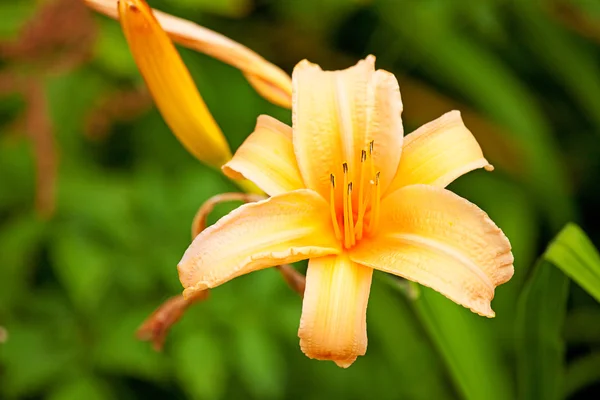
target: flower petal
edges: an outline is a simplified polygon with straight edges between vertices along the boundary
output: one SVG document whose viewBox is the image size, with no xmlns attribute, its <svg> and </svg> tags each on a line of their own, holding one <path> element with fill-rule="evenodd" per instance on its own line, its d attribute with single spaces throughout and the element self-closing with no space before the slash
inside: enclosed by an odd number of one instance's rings
<svg viewBox="0 0 600 400">
<path fill-rule="evenodd" d="M 289 263 L 312 257 L 336 254 L 340 251 L 340 245 L 335 236 L 329 215 L 330 210 L 326 201 L 313 191 L 301 189 L 254 203 L 243 205 L 200 233 L 188 248 L 178 266 L 180 280 L 185 289 L 183 295 L 187 297 L 199 290 L 215 287 L 238 276 L 257 270 L 285 263 Z"/>
<path fill-rule="evenodd" d="M 444 187 L 460 176 L 475 169 L 484 167 L 487 171 L 494 169 L 484 157 L 481 149 L 475 138 L 464 124 L 459 111 L 450 111 L 439 118 L 424 125 L 405 137 L 402 155 L 395 177 L 386 193 L 391 193 L 401 187 L 416 184 L 426 184 Z"/>
<path fill-rule="evenodd" d="M 292 128 L 285 124 L 267 115 L 261 115 L 258 119 L 255 130 L 238 149 L 232 160 L 222 167 L 223 171 L 231 179 L 249 179 L 268 194 L 272 196 L 294 190 L 304 188 L 304 184 L 296 163 L 292 142 Z"/>
<path fill-rule="evenodd" d="M 427 185 L 411 185 L 398 190 L 382 201 L 380 228 L 373 237 L 363 239 L 350 253 L 350 258 L 356 262 L 415 281 L 438 291 L 457 303 L 469 308 L 478 314 L 490 317 L 494 316 L 490 303 L 493 298 L 495 287 L 509 280 L 514 272 L 510 243 L 503 233 L 480 208 L 447 190 Z"/>
<path fill-rule="evenodd" d="M 157 21 L 148 5 L 142 0 L 122 0 L 119 4 L 119 12 L 121 24 L 133 56 L 159 110 L 168 125 L 186 149 L 200 160 L 215 167 L 220 167 L 232 157 L 226 140 L 198 92 L 188 71 L 172 43 Z"/>
<path fill-rule="evenodd" d="M 305 60 L 301 62 L 295 67 L 292 78 L 293 141 L 299 168 L 307 186 L 327 197 L 330 189 L 330 173 L 342 177 L 342 163 L 347 162 L 351 181 L 356 181 L 360 173 L 361 151 L 368 149 L 370 141 L 374 141 L 373 161 L 375 170 L 381 172 L 380 178 L 382 189 L 386 188 L 395 173 L 400 158 L 403 130 L 400 117 L 402 106 L 398 84 L 394 76 L 388 72 L 374 69 L 375 57 L 369 56 L 352 67 L 341 71 L 322 71 L 320 67 Z"/>
<path fill-rule="evenodd" d="M 301 350 L 310 358 L 322 360 L 332 360 L 339 366 L 345 368 L 351 365 L 358 356 L 365 354 L 367 346 L 366 313 L 373 269 L 352 262 L 345 253 L 337 256 L 330 256 L 310 259 L 308 267 L 299 333 Z"/>
<path fill-rule="evenodd" d="M 154 14 L 162 27 L 175 42 L 220 60 L 241 70 L 257 92 L 268 100 L 283 107 L 290 108 L 291 104 L 291 79 L 285 72 L 250 49 L 218 33 L 203 27 L 193 22 L 164 13 L 153 9 Z M 117 0 L 83 0 L 87 5 L 97 11 L 114 19 L 118 19 Z"/>
</svg>

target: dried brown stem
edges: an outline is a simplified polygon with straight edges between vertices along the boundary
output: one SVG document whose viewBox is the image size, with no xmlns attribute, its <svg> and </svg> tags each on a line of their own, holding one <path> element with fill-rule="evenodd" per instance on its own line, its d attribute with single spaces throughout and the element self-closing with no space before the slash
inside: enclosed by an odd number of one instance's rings
<svg viewBox="0 0 600 400">
<path fill-rule="evenodd" d="M 137 339 L 144 341 L 151 341 L 155 351 L 161 351 L 163 347 L 166 337 L 171 327 L 180 320 L 186 310 L 193 304 L 203 301 L 209 297 L 209 290 L 204 291 L 197 292 L 191 297 L 185 300 L 182 295 L 174 296 L 170 298 L 158 307 L 145 321 L 136 332 Z"/>
<path fill-rule="evenodd" d="M 235 193 L 225 193 L 216 195 L 208 199 L 198 210 L 193 220 L 191 231 L 193 239 L 206 228 L 206 225 L 208 216 L 217 205 L 225 202 L 240 201 L 247 203 L 263 200 L 267 197 L 261 195 L 233 192 Z"/>
<path fill-rule="evenodd" d="M 306 277 L 296 270 L 291 265 L 287 264 L 282 265 L 275 267 L 282 275 L 287 284 L 303 298 L 306 284 Z"/>
<path fill-rule="evenodd" d="M 57 168 L 57 151 L 54 141 L 53 128 L 48 113 L 48 107 L 43 87 L 41 83 L 36 80 L 32 79 L 27 86 L 26 93 L 28 105 L 25 118 L 26 127 L 26 131 L 33 143 L 36 162 L 36 208 L 40 215 L 47 218 L 53 214 L 55 206 L 55 192 Z"/>
<path fill-rule="evenodd" d="M 8 339 L 8 332 L 4 327 L 0 326 L 0 344 L 1 344 L 5 343 Z"/>
</svg>

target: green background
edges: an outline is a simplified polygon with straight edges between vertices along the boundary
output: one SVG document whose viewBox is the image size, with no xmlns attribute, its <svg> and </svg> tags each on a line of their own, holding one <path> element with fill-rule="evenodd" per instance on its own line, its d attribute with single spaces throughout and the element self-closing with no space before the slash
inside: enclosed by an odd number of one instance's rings
<svg viewBox="0 0 600 400">
<path fill-rule="evenodd" d="M 349 370 L 303 356 L 296 337 L 302 301 L 272 269 L 239 278 L 213 291 L 210 300 L 192 308 L 172 331 L 162 354 L 134 338 L 135 329 L 163 300 L 181 291 L 175 267 L 190 241 L 189 225 L 197 208 L 212 195 L 237 190 L 233 184 L 189 155 L 169 132 L 145 90 L 117 22 L 93 14 L 78 0 L 0 1 L 0 323 L 8 332 L 8 340 L 0 346 L 0 398 L 53 400 L 165 398 L 186 399 L 579 399 L 600 397 L 600 305 L 548 261 L 536 262 L 549 242 L 569 220 L 578 223 L 597 246 L 600 242 L 600 3 L 596 1 L 438 0 L 166 0 L 149 2 L 153 7 L 197 22 L 241 42 L 289 72 L 304 57 L 328 69 L 346 68 L 368 54 L 377 55 L 377 67 L 392 71 L 399 79 L 405 108 L 404 119 L 406 133 L 452 109 L 459 109 L 496 169 L 492 174 L 476 170 L 449 187 L 485 209 L 511 240 L 515 258 L 515 277 L 497 290 L 493 303 L 496 319 L 481 318 L 425 288 L 415 300 L 412 286 L 376 273 L 368 310 L 369 349 Z M 252 130 L 258 114 L 269 114 L 289 124 L 290 112 L 269 103 L 252 90 L 239 71 L 201 54 L 180 50 L 205 100 L 234 150 Z M 235 206 L 217 208 L 211 222 Z"/>
</svg>

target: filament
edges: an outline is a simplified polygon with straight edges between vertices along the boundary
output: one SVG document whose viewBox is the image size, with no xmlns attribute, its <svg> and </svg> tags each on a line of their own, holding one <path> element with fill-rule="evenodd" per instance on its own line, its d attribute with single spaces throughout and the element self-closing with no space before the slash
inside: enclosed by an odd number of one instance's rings
<svg viewBox="0 0 600 400">
<path fill-rule="evenodd" d="M 380 210 L 380 172 L 377 172 L 375 176 L 374 188 L 372 195 L 371 218 L 369 222 L 369 232 L 373 232 L 377 229 L 379 220 Z"/>
<path fill-rule="evenodd" d="M 352 193 L 353 185 L 351 181 L 348 185 L 347 190 L 348 212 L 348 228 L 349 232 L 350 246 L 353 246 L 356 242 L 354 224 L 353 218 L 352 199 Z"/>
<path fill-rule="evenodd" d="M 366 202 L 364 196 L 364 182 L 365 168 L 367 158 L 367 154 L 366 150 L 361 150 L 361 157 L 360 172 L 359 183 L 358 206 L 358 213 L 356 227 L 356 232 L 357 238 L 359 241 L 362 237 L 363 229 L 363 221 L 366 208 Z"/>
<path fill-rule="evenodd" d="M 335 176 L 332 174 L 330 174 L 330 179 L 331 183 L 330 188 L 330 210 L 332 222 L 334 229 L 336 237 L 340 241 L 342 237 L 339 225 L 337 218 L 335 203 Z"/>
<path fill-rule="evenodd" d="M 349 236 L 350 234 L 348 212 L 348 190 L 344 190 L 342 195 L 343 207 L 343 212 L 344 234 L 344 246 L 347 248 L 351 247 L 351 241 Z M 347 163 L 343 163 L 343 188 L 348 188 L 349 184 L 348 179 L 348 167 Z"/>
</svg>

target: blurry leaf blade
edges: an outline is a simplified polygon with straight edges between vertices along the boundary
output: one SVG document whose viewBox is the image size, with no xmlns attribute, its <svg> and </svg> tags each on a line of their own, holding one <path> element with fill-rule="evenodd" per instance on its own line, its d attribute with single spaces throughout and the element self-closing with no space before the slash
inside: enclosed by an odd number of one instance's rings
<svg viewBox="0 0 600 400">
<path fill-rule="evenodd" d="M 78 377 L 78 378 L 59 386 L 48 397 L 49 400 L 78 400 L 82 399 L 91 400 L 109 400 L 114 398 L 114 394 L 112 394 L 105 383 L 96 379 L 93 377 Z"/>
<path fill-rule="evenodd" d="M 110 256 L 111 252 L 86 235 L 86 233 L 70 228 L 63 230 L 53 248 L 54 268 L 59 278 L 73 302 L 84 310 L 89 311 L 99 306 L 100 302 L 106 291 L 112 278 L 112 268 Z"/>
<path fill-rule="evenodd" d="M 94 48 L 94 61 L 107 70 L 120 78 L 137 78 L 139 73 L 134 60 L 127 46 L 127 43 L 119 26 L 112 21 L 102 20 L 99 24 L 101 34 L 99 35 Z"/>
<path fill-rule="evenodd" d="M 386 368 L 391 370 L 391 374 L 399 381 L 404 382 L 396 388 L 395 396 L 399 398 L 416 399 L 425 400 L 429 399 L 446 400 L 455 399 L 456 395 L 453 391 L 441 359 L 429 341 L 419 321 L 411 310 L 409 303 L 411 294 L 407 293 L 407 289 L 397 285 L 401 280 L 386 274 L 376 273 L 373 288 L 370 295 L 368 317 L 369 337 L 371 342 L 383 348 L 383 353 L 389 364 Z M 408 285 L 410 281 L 402 281 Z"/>
<path fill-rule="evenodd" d="M 221 350 L 223 347 L 221 343 L 215 344 L 215 338 L 204 332 L 197 331 L 190 332 L 185 336 L 173 343 L 173 356 L 176 363 L 175 372 L 177 378 L 192 399 L 217 399 L 222 398 L 226 388 L 227 371 L 223 354 Z"/>
<path fill-rule="evenodd" d="M 586 307 L 584 308 L 578 308 L 570 311 L 567 316 L 564 333 L 566 341 L 570 344 L 583 345 L 600 345 L 600 309 L 593 307 Z"/>
<path fill-rule="evenodd" d="M 50 325 L 41 320 L 34 324 L 8 324 L 6 327 L 9 332 L 9 340 L 6 344 L 0 345 L 0 366 L 2 366 L 2 374 L 0 374 L 0 398 L 23 398 L 34 394 L 49 387 L 59 378 L 66 365 L 73 365 L 76 361 L 74 354 L 75 347 L 67 348 L 57 343 L 52 336 L 52 330 L 47 327 Z"/>
<path fill-rule="evenodd" d="M 594 54 L 590 52 L 588 47 L 582 46 L 580 42 L 566 35 L 551 22 L 537 17 L 540 13 L 539 6 L 536 2 L 518 2 L 514 4 L 520 7 L 516 14 L 522 19 L 521 25 L 526 27 L 526 34 L 520 35 L 528 44 L 532 52 L 537 53 L 538 57 L 543 60 L 549 71 L 556 76 L 556 81 L 564 85 L 566 90 L 571 94 L 575 101 L 579 102 L 582 109 L 586 110 L 587 117 L 593 120 L 596 126 L 600 126 L 600 97 L 596 96 L 600 89 L 600 76 L 597 72 L 598 67 Z"/>
<path fill-rule="evenodd" d="M 406 46 L 398 47 L 403 52 L 395 54 L 399 58 L 410 54 L 412 62 L 420 61 L 420 67 L 438 82 L 453 88 L 456 93 L 465 97 L 495 120 L 502 123 L 519 147 L 518 153 L 526 158 L 529 166 L 522 170 L 522 177 L 536 193 L 538 203 L 546 212 L 554 227 L 561 225 L 574 215 L 574 205 L 568 194 L 566 177 L 560 161 L 558 144 L 536 98 L 508 65 L 492 51 L 454 28 L 453 21 L 449 21 L 442 7 L 443 2 L 428 2 L 428 7 L 418 2 L 399 2 L 386 0 L 378 3 L 383 16 L 395 30 L 394 34 L 405 41 Z M 413 33 L 424 25 L 432 28 L 418 35 Z M 554 198 L 551 206 L 545 199 Z M 412 15 L 410 19 L 402 14 Z"/>
<path fill-rule="evenodd" d="M 600 302 L 600 255 L 590 240 L 580 227 L 574 224 L 568 224 L 557 236 L 547 249 L 544 257 L 559 268 L 598 301 Z"/>
<path fill-rule="evenodd" d="M 144 319 L 149 315 L 150 309 L 139 307 L 131 311 L 125 312 L 121 309 L 122 302 L 114 303 L 106 301 L 103 310 L 95 313 L 96 333 L 99 337 L 94 346 L 91 356 L 95 365 L 105 373 L 116 373 L 141 379 L 152 380 L 159 382 L 165 379 L 169 369 L 164 354 L 154 351 L 148 343 L 137 340 L 134 335 L 136 330 Z"/>
<path fill-rule="evenodd" d="M 244 332 L 238 331 L 235 338 L 236 354 L 234 361 L 242 379 L 245 383 L 249 392 L 256 398 L 265 399 L 273 399 L 282 398 L 285 390 L 285 363 L 278 350 L 270 337 L 270 333 L 252 321 L 248 320 L 248 323 L 244 325 Z"/>
<path fill-rule="evenodd" d="M 536 267 L 519 300 L 519 306 L 517 318 L 517 361 L 518 393 L 520 399 L 559 399 L 562 391 L 564 372 L 564 360 L 565 346 L 562 336 L 562 330 L 565 319 L 569 280 L 562 272 L 549 263 L 542 261 Z"/>
<path fill-rule="evenodd" d="M 596 382 L 600 382 L 600 352 L 596 352 L 580 358 L 572 362 L 568 367 L 566 372 L 565 383 L 564 398 L 570 397 L 582 389 Z"/>
<path fill-rule="evenodd" d="M 44 237 L 45 227 L 43 223 L 32 214 L 16 217 L 5 224 L 0 225 L 0 254 L 2 254 L 2 264 L 0 267 L 0 312 L 1 312 L 20 296 L 24 294 L 27 283 L 27 279 L 28 275 L 33 268 L 32 261 L 37 250 Z"/>
<path fill-rule="evenodd" d="M 196 11 L 200 9 L 205 12 L 213 13 L 222 16 L 233 18 L 240 18 L 245 16 L 252 10 L 252 2 L 249 0 L 177 0 L 172 2 L 180 7 L 189 11 Z"/>
<path fill-rule="evenodd" d="M 13 2 L 2 2 L 0 5 L 0 14 L 2 17 L 2 22 L 0 25 L 0 39 L 13 39 L 19 32 L 35 12 L 36 7 L 39 3 L 31 1 L 17 1 Z"/>
<path fill-rule="evenodd" d="M 499 348 L 493 340 L 492 326 L 489 321 L 452 302 L 438 293 L 423 286 L 420 298 L 414 302 L 416 311 L 445 362 L 457 388 L 467 400 L 489 399 L 488 400 L 514 399 L 514 389 L 508 365 L 503 358 Z"/>
</svg>

